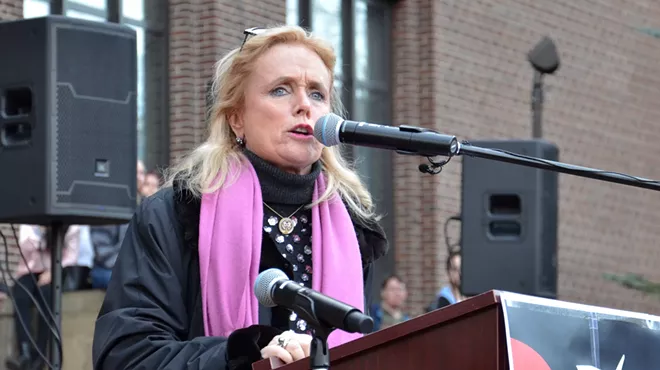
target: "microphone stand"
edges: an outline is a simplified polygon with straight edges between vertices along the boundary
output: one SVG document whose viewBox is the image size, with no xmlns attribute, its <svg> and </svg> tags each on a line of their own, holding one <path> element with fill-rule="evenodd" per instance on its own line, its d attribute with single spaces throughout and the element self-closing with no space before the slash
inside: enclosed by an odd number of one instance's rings
<svg viewBox="0 0 660 370">
<path fill-rule="evenodd" d="M 513 164 L 542 169 L 562 173 L 614 183 L 653 190 L 660 191 L 660 181 L 637 177 L 631 175 L 586 167 L 522 155 L 502 150 L 484 148 L 470 145 L 467 141 L 456 145 L 456 149 L 452 155 L 465 155 L 511 163 Z"/>
<path fill-rule="evenodd" d="M 49 361 L 55 370 L 61 369 L 62 363 L 62 347 L 61 314 L 63 286 L 63 279 L 62 254 L 64 245 L 66 226 L 59 222 L 52 222 L 47 233 L 48 237 L 48 244 L 51 249 L 51 301 L 50 303 L 53 323 L 58 337 L 50 333 L 50 351 L 48 351 Z M 52 318 L 43 318 L 48 322 Z"/>
<path fill-rule="evenodd" d="M 660 191 L 660 181 L 638 177 L 626 174 L 580 166 L 523 155 L 499 149 L 491 149 L 474 146 L 466 141 L 458 142 L 455 136 L 441 134 L 434 132 L 441 139 L 437 140 L 428 140 L 424 141 L 425 153 L 432 153 L 424 155 L 431 164 L 423 164 L 419 166 L 420 172 L 436 175 L 440 173 L 445 165 L 450 162 L 452 156 L 463 155 L 493 160 L 562 173 L 614 183 L 652 190 Z M 441 162 L 437 162 L 432 159 L 435 155 L 449 157 Z M 405 151 L 396 151 L 401 154 L 415 154 Z"/>
<path fill-rule="evenodd" d="M 337 328 L 328 324 L 319 318 L 316 312 L 314 301 L 308 297 L 297 296 L 294 312 L 301 318 L 306 321 L 312 332 L 312 340 L 310 346 L 310 370 L 328 370 L 330 367 L 330 355 L 327 340 L 330 334 Z"/>
<path fill-rule="evenodd" d="M 535 71 L 534 75 L 532 92 L 531 97 L 532 121 L 532 134 L 533 138 L 542 138 L 542 113 L 544 96 L 543 91 L 543 75 L 540 71 Z"/>
<path fill-rule="evenodd" d="M 310 370 L 326 370 L 330 368 L 330 361 L 329 350 L 327 340 L 329 335 L 335 328 L 329 328 L 320 324 L 317 325 L 311 324 L 313 334 L 312 335 L 312 339 L 310 347 Z"/>
<path fill-rule="evenodd" d="M 326 370 L 330 368 L 330 361 L 329 350 L 327 340 L 329 336 L 336 328 L 321 321 L 316 313 L 314 301 L 306 297 L 298 296 L 294 311 L 299 317 L 306 321 L 312 332 L 312 340 L 310 346 L 310 370 Z"/>
</svg>

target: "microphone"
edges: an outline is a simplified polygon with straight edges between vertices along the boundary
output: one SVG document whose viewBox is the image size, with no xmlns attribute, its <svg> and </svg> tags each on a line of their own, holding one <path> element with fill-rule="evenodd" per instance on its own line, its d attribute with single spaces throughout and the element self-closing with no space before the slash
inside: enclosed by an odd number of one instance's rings
<svg viewBox="0 0 660 370">
<path fill-rule="evenodd" d="M 395 150 L 401 154 L 421 155 L 426 157 L 443 156 L 452 156 L 459 153 L 460 146 L 455 136 L 441 134 L 432 130 L 411 126 L 391 126 L 345 120 L 336 114 L 331 113 L 321 117 L 316 123 L 314 129 L 314 137 L 325 146 L 329 147 L 344 143 L 375 148 Z"/>
<path fill-rule="evenodd" d="M 324 329 L 336 328 L 351 333 L 369 334 L 373 329 L 373 321 L 371 317 L 362 313 L 356 308 L 329 297 L 317 291 L 304 287 L 293 281 L 289 280 L 286 274 L 279 269 L 271 268 L 260 273 L 255 281 L 254 290 L 259 303 L 267 307 L 281 306 L 291 309 L 310 324 L 315 323 L 327 325 Z"/>
</svg>

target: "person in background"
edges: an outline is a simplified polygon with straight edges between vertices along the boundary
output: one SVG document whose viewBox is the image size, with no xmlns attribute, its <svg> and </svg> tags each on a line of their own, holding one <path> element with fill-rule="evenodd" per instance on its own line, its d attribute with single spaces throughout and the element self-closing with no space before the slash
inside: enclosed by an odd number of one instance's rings
<svg viewBox="0 0 660 370">
<path fill-rule="evenodd" d="M 47 242 L 46 227 L 34 225 L 20 225 L 18 244 L 21 252 L 25 259 L 19 258 L 15 276 L 19 284 L 14 284 L 12 288 L 12 297 L 15 303 L 14 319 L 16 344 L 18 351 L 18 358 L 6 360 L 6 365 L 8 369 L 40 368 L 43 364 L 43 360 L 30 342 L 31 336 L 21 322 L 29 326 L 33 319 L 33 313 L 38 317 L 36 343 L 40 352 L 46 354 L 50 332 L 49 325 L 34 307 L 34 303 L 28 292 L 32 295 L 43 312 L 50 310 L 51 288 L 51 252 Z M 73 225 L 68 227 L 65 233 L 64 247 L 62 253 L 63 281 L 67 278 L 68 268 L 77 265 L 80 236 L 80 225 Z"/>
<path fill-rule="evenodd" d="M 94 252 L 90 234 L 90 225 L 78 225 L 79 231 L 79 240 L 77 252 L 77 261 L 71 266 L 66 267 L 66 273 L 63 277 L 63 292 L 81 290 L 90 288 L 90 272 L 93 266 Z"/>
<path fill-rule="evenodd" d="M 110 280 L 115 263 L 128 227 L 128 224 L 96 225 L 89 228 L 90 241 L 94 252 L 93 264 L 90 274 L 91 285 L 92 289 L 106 289 Z M 138 199 L 138 203 L 151 194 L 144 193 L 152 182 L 150 174 L 145 174 L 145 168 L 143 162 L 139 160 L 137 162 L 137 175 L 136 182 Z"/>
<path fill-rule="evenodd" d="M 145 181 L 146 173 L 145 165 L 144 165 L 143 161 L 139 160 L 137 162 L 137 190 L 139 194 L 143 186 Z"/>
<path fill-rule="evenodd" d="M 154 194 L 159 190 L 161 183 L 161 179 L 157 172 L 153 171 L 149 171 L 145 176 L 143 185 L 141 189 L 141 193 L 144 197 L 148 197 Z"/>
<path fill-rule="evenodd" d="M 2 312 L 4 305 L 8 298 L 8 295 L 9 289 L 4 283 L 0 282 L 0 312 Z M 3 273 L 0 273 L 0 277 L 1 275 Z"/>
<path fill-rule="evenodd" d="M 409 315 L 403 312 L 403 307 L 407 298 L 407 289 L 405 284 L 397 275 L 391 275 L 384 280 L 381 287 L 381 303 L 373 306 L 370 313 L 374 321 L 374 331 L 381 330 L 405 321 L 410 319 Z"/>
<path fill-rule="evenodd" d="M 427 310 L 430 311 L 444 307 L 461 301 L 465 299 L 460 290 L 461 280 L 461 258 L 460 251 L 454 251 L 449 253 L 446 262 L 446 269 L 449 283 L 440 289 L 436 296 L 435 300 Z"/>
<path fill-rule="evenodd" d="M 123 224 L 121 225 L 106 225 L 92 226 L 90 230 L 92 244 L 94 249 L 94 262 L 93 267 L 90 273 L 91 281 L 91 285 L 93 289 L 106 289 L 110 280 L 115 263 L 129 224 Z"/>
</svg>

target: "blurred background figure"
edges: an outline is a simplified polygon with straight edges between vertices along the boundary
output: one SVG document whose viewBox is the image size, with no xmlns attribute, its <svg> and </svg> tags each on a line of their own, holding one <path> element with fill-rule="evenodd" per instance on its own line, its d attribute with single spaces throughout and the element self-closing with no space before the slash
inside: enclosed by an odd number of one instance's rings
<svg viewBox="0 0 660 370">
<path fill-rule="evenodd" d="M 440 308 L 459 302 L 465 299 L 460 290 L 461 280 L 461 258 L 460 251 L 453 251 L 449 253 L 446 262 L 446 269 L 449 282 L 447 285 L 443 286 L 437 294 L 433 302 L 427 309 L 427 311 L 431 311 Z"/>
<path fill-rule="evenodd" d="M 112 270 L 121 247 L 126 232 L 128 227 L 128 223 L 121 225 L 98 225 L 90 227 L 90 237 L 94 252 L 94 258 L 93 265 L 90 275 L 91 288 L 95 289 L 106 289 L 111 277 Z M 146 173 L 145 167 L 142 161 L 137 160 L 137 178 L 138 200 L 142 199 L 151 195 L 157 191 L 160 185 L 160 178 L 157 173 L 153 172 Z"/>
<path fill-rule="evenodd" d="M 94 265 L 90 273 L 91 287 L 94 289 L 106 289 L 111 277 L 112 269 L 114 265 L 123 241 L 124 236 L 128 227 L 128 223 L 121 225 L 109 225 L 95 226 L 91 227 L 91 238 L 94 249 Z"/>
<path fill-rule="evenodd" d="M 7 369 L 39 369 L 43 364 L 39 352 L 46 354 L 50 334 L 49 325 L 36 308 L 35 303 L 42 312 L 48 312 L 51 298 L 51 252 L 47 242 L 46 228 L 34 225 L 21 225 L 19 231 L 19 240 L 18 244 L 23 258 L 19 259 L 15 274 L 17 282 L 12 288 L 12 296 L 15 302 L 14 321 L 16 344 L 18 351 L 18 358 L 6 360 Z M 67 280 L 67 276 L 71 271 L 71 267 L 77 267 L 80 242 L 80 225 L 71 225 L 66 231 L 62 254 L 63 280 Z M 29 338 L 35 336 L 30 334 L 30 327 L 36 315 L 37 320 L 36 339 L 37 348 L 33 348 Z"/>
<path fill-rule="evenodd" d="M 146 176 L 146 170 L 143 161 L 139 160 L 137 162 L 137 185 L 138 193 L 144 184 Z"/>
<path fill-rule="evenodd" d="M 158 173 L 154 171 L 150 171 L 145 175 L 143 184 L 141 188 L 140 187 L 140 192 L 143 197 L 148 197 L 152 195 L 157 192 L 160 187 L 161 183 L 161 178 Z"/>
<path fill-rule="evenodd" d="M 409 315 L 404 312 L 403 308 L 406 302 L 407 296 L 407 291 L 405 283 L 396 275 L 391 275 L 384 280 L 381 289 L 381 302 L 373 306 L 370 313 L 374 321 L 374 331 L 384 329 L 410 319 Z"/>
<path fill-rule="evenodd" d="M 2 311 L 5 303 L 7 301 L 8 295 L 7 296 L 8 291 L 8 287 L 2 282 L 0 282 L 0 312 Z"/>
</svg>

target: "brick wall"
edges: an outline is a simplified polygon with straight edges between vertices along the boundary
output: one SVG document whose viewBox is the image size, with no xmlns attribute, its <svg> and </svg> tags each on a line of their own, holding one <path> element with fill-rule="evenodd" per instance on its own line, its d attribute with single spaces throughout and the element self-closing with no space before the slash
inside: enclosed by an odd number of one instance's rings
<svg viewBox="0 0 660 370">
<path fill-rule="evenodd" d="M 393 18 L 394 111 L 395 123 L 428 126 L 456 135 L 461 139 L 527 138 L 531 136 L 530 97 L 532 70 L 525 55 L 545 34 L 555 39 L 563 64 L 556 75 L 547 77 L 544 116 L 544 137 L 559 146 L 561 161 L 652 178 L 660 178 L 657 159 L 660 155 L 660 106 L 656 102 L 660 89 L 660 40 L 639 32 L 635 28 L 658 26 L 660 3 L 651 0 L 628 2 L 613 0 L 595 2 L 584 0 L 541 2 L 532 0 L 482 1 L 459 1 L 407 0 L 396 3 Z M 602 279 L 603 272 L 637 272 L 660 281 L 660 251 L 654 230 L 660 222 L 660 197 L 653 191 L 560 175 L 559 250 L 559 299 L 660 314 L 660 302 Z M 397 270 L 409 283 L 412 310 L 418 313 L 446 278 L 442 262 L 446 255 L 444 236 L 439 225 L 448 217 L 460 211 L 460 160 L 453 159 L 440 176 L 423 175 L 417 171 L 418 159 L 395 156 L 395 179 Z"/>
<path fill-rule="evenodd" d="M 0 271 L 6 270 L 7 264 L 7 260 L 6 255 L 9 255 L 9 268 L 13 271 L 16 262 L 19 255 L 17 252 L 16 240 L 13 236 L 14 234 L 9 224 L 7 225 L 0 224 L 0 233 L 5 236 L 7 245 L 7 254 L 5 252 L 5 241 L 0 237 Z M 23 14 L 23 0 L 0 0 L 0 21 L 5 20 L 10 20 L 22 18 Z M 0 276 L 0 284 L 3 280 L 1 274 Z M 16 227 L 16 232 L 18 232 L 18 227 Z"/>
<path fill-rule="evenodd" d="M 0 20 L 9 20 L 13 19 L 22 18 L 23 14 L 23 0 L 0 0 Z"/>
<path fill-rule="evenodd" d="M 173 164 L 182 155 L 203 141 L 206 132 L 205 121 L 205 99 L 206 85 L 213 75 L 213 65 L 220 57 L 233 48 L 240 46 L 243 39 L 243 30 L 250 27 L 284 24 L 286 20 L 286 0 L 248 0 L 244 1 L 222 0 L 170 0 L 170 158 Z"/>
<path fill-rule="evenodd" d="M 394 184 L 395 224 L 394 238 L 396 271 L 407 283 L 410 301 L 414 311 L 419 311 L 424 304 L 429 302 L 438 280 L 435 267 L 441 264 L 437 247 L 442 237 L 438 232 L 442 214 L 441 207 L 444 202 L 442 198 L 446 191 L 444 182 L 445 176 L 422 176 L 418 169 L 419 159 L 415 157 L 395 155 L 393 163 Z M 393 12 L 393 58 L 392 63 L 393 81 L 393 123 L 432 128 L 434 124 L 439 118 L 439 113 L 434 101 L 436 79 L 434 75 L 433 60 L 438 56 L 434 46 L 436 36 L 430 32 L 433 28 L 432 0 L 427 1 L 400 1 Z"/>
</svg>

